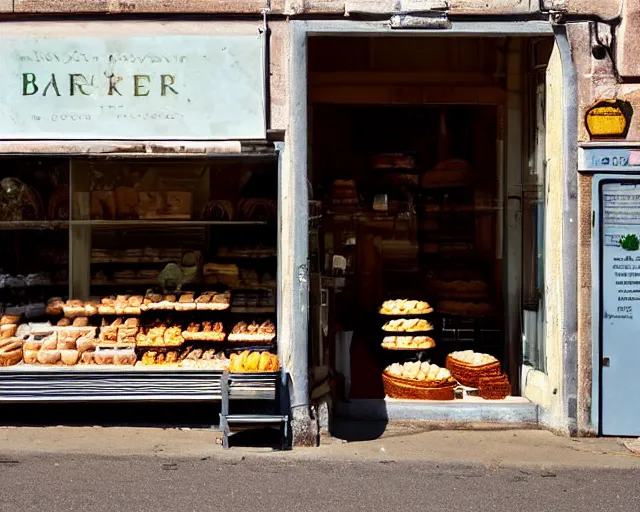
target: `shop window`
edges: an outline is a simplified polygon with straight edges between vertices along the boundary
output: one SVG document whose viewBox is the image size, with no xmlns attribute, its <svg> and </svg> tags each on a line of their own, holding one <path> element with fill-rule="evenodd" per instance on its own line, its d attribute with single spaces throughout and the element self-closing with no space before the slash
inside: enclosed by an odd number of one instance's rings
<svg viewBox="0 0 640 512">
<path fill-rule="evenodd" d="M 0 180 L 0 235 L 1 239 L 0 288 L 4 324 L 16 317 L 21 341 L 30 337 L 26 323 L 40 322 L 41 331 L 50 322 L 58 343 L 44 348 L 40 338 L 25 345 L 24 363 L 38 365 L 127 364 L 135 367 L 169 363 L 185 368 L 222 369 L 228 365 L 231 353 L 246 350 L 273 354 L 246 362 L 252 370 L 276 369 L 276 290 L 277 268 L 277 160 L 274 154 L 249 158 L 181 159 L 145 159 L 3 158 Z M 85 328 L 83 349 L 55 327 Z"/>
</svg>

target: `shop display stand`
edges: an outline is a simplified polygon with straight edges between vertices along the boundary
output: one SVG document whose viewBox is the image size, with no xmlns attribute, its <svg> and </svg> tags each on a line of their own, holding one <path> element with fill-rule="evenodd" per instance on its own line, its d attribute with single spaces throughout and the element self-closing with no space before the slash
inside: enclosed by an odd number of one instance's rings
<svg viewBox="0 0 640 512">
<path fill-rule="evenodd" d="M 227 450 L 230 446 L 230 438 L 237 433 L 251 429 L 274 428 L 280 433 L 281 449 L 286 449 L 290 447 L 289 424 L 289 416 L 283 412 L 287 410 L 285 398 L 284 372 L 268 373 L 256 373 L 236 374 L 225 371 L 222 375 L 222 401 L 220 417 L 220 428 L 223 434 L 223 447 Z M 258 401 L 271 401 L 271 413 L 263 412 L 266 407 L 260 407 L 260 412 L 240 413 L 231 412 L 231 403 L 241 401 L 249 402 Z"/>
<path fill-rule="evenodd" d="M 387 361 L 393 359 L 393 362 L 406 362 L 412 360 L 418 360 L 423 361 L 427 360 L 428 351 L 436 347 L 438 342 L 436 334 L 435 326 L 431 331 L 401 332 L 403 331 L 385 331 L 381 329 L 382 334 L 381 339 L 388 336 L 402 337 L 409 336 L 413 337 L 422 336 L 426 336 L 432 338 L 436 343 L 435 347 L 423 348 L 390 348 L 384 347 L 380 341 L 380 346 L 384 355 L 383 369 L 387 366 Z M 379 314 L 383 325 L 391 320 L 417 318 L 422 319 L 433 318 L 435 311 L 429 313 L 397 315 Z"/>
</svg>

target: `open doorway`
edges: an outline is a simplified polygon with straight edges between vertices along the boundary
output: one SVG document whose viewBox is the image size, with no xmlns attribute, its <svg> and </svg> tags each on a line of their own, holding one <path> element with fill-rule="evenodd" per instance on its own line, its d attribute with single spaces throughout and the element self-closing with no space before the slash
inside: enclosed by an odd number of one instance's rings
<svg viewBox="0 0 640 512">
<path fill-rule="evenodd" d="M 313 194 L 310 244 L 311 272 L 311 368 L 330 366 L 338 377 L 334 392 L 339 400 L 380 399 L 387 397 L 429 399 L 500 399 L 520 393 L 519 377 L 522 363 L 544 366 L 538 327 L 542 321 L 544 196 L 544 71 L 553 47 L 553 38 L 443 37 L 315 37 L 309 39 L 309 179 Z M 443 387 L 455 387 L 451 392 L 430 394 L 420 388 Z M 407 387 L 390 385 L 388 376 L 411 380 Z"/>
</svg>

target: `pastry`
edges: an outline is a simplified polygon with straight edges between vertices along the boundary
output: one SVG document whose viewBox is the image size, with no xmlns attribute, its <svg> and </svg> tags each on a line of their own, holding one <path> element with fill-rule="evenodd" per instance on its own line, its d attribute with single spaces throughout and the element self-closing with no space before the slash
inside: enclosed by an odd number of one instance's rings
<svg viewBox="0 0 640 512">
<path fill-rule="evenodd" d="M 214 323 L 207 321 L 201 323 L 192 322 L 190 323 L 187 328 L 182 334 L 183 338 L 187 340 L 220 341 L 224 340 L 226 336 L 223 324 L 219 322 Z"/>
<path fill-rule="evenodd" d="M 18 328 L 17 324 L 4 324 L 0 325 L 0 338 L 5 339 L 7 339 L 15 336 Z"/>
<path fill-rule="evenodd" d="M 399 315 L 397 316 L 406 315 L 427 314 L 433 312 L 433 308 L 427 303 L 423 301 L 402 299 L 396 300 L 385 301 L 380 309 L 379 313 L 383 315 Z"/>
<path fill-rule="evenodd" d="M 70 326 L 72 325 L 72 321 L 69 319 L 65 317 L 63 317 L 58 321 L 56 325 L 62 327 L 66 326 Z M 78 318 L 74 320 L 74 324 L 75 322 L 75 320 L 80 320 L 83 318 L 81 317 Z"/>
<path fill-rule="evenodd" d="M 179 355 L 177 351 L 169 351 L 166 353 L 165 362 L 167 364 L 174 364 L 178 362 Z"/>
<path fill-rule="evenodd" d="M 400 379 L 413 380 L 427 384 L 428 387 L 436 387 L 451 386 L 456 384 L 455 380 L 448 369 L 439 367 L 439 366 L 425 362 L 415 361 L 417 362 L 408 362 L 403 364 L 395 363 L 389 366 L 385 369 L 385 373 L 393 377 Z"/>
<path fill-rule="evenodd" d="M 52 334 L 54 335 L 47 336 L 46 338 L 42 339 L 42 345 L 41 350 L 56 350 L 57 348 L 58 342 L 58 338 L 56 334 Z"/>
<path fill-rule="evenodd" d="M 91 337 L 83 336 L 76 341 L 76 348 L 81 355 L 88 351 L 94 351 L 96 347 L 95 339 Z"/>
<path fill-rule="evenodd" d="M 232 354 L 228 366 L 229 373 L 265 372 L 278 371 L 279 367 L 278 356 L 265 352 L 254 352 L 244 351 L 239 354 Z"/>
<path fill-rule="evenodd" d="M 457 361 L 476 367 L 498 362 L 496 358 L 488 354 L 474 352 L 473 350 L 467 350 L 465 351 L 459 351 L 450 353 L 449 357 Z"/>
<path fill-rule="evenodd" d="M 134 351 L 116 351 L 114 358 L 114 364 L 119 365 L 127 365 L 132 366 L 136 364 L 137 357 Z"/>
<path fill-rule="evenodd" d="M 63 307 L 64 303 L 61 298 L 57 297 L 55 298 L 49 299 L 45 310 L 46 314 L 54 316 L 63 314 Z"/>
<path fill-rule="evenodd" d="M 276 336 L 276 332 L 275 325 L 269 320 L 259 324 L 253 322 L 249 324 L 242 322 L 237 323 L 233 328 L 230 335 L 228 337 L 229 341 L 246 341 L 269 342 L 273 341 Z"/>
<path fill-rule="evenodd" d="M 99 305 L 98 310 L 99 314 L 104 315 L 116 315 L 116 301 L 114 297 L 106 297 L 101 300 L 101 304 Z"/>
<path fill-rule="evenodd" d="M 194 293 L 185 293 L 180 296 L 178 301 L 175 305 L 175 311 L 188 311 L 196 309 L 196 304 L 194 301 Z"/>
<path fill-rule="evenodd" d="M 182 336 L 182 330 L 180 326 L 173 326 L 168 328 L 167 328 L 164 334 L 164 341 L 165 345 L 170 346 L 175 346 L 180 345 L 184 342 L 184 338 Z"/>
<path fill-rule="evenodd" d="M 5 313 L 0 320 L 0 326 L 2 326 L 14 324 L 18 324 L 20 320 L 20 315 L 6 314 Z"/>
<path fill-rule="evenodd" d="M 37 362 L 37 358 L 38 350 L 24 349 L 23 350 L 23 360 L 25 364 L 36 364 Z"/>
<path fill-rule="evenodd" d="M 424 350 L 432 348 L 435 346 L 435 342 L 432 338 L 425 336 L 388 336 L 383 339 L 382 347 L 386 349 L 419 349 Z"/>
<path fill-rule="evenodd" d="M 16 364 L 23 359 L 23 345 L 21 341 L 13 339 L 5 339 L 0 341 L 0 366 L 11 366 Z"/>
<path fill-rule="evenodd" d="M 385 324 L 382 329 L 388 332 L 424 332 L 433 330 L 433 325 L 425 319 L 394 319 Z"/>
<path fill-rule="evenodd" d="M 93 364 L 95 363 L 94 356 L 95 352 L 93 351 L 87 351 L 81 354 L 81 362 L 84 364 Z"/>
<path fill-rule="evenodd" d="M 92 316 L 98 314 L 99 305 L 97 303 L 89 301 L 90 302 L 85 303 L 84 306 L 87 316 Z"/>
<path fill-rule="evenodd" d="M 76 365 L 79 359 L 79 351 L 72 349 L 60 350 L 61 358 L 62 363 L 66 365 Z"/>
<path fill-rule="evenodd" d="M 77 300 L 68 300 L 62 307 L 64 315 L 69 318 L 73 318 L 81 316 L 87 316 L 87 312 L 85 309 L 83 301 Z"/>
<path fill-rule="evenodd" d="M 156 361 L 157 355 L 158 353 L 155 351 L 145 351 L 142 356 L 141 363 L 144 365 L 154 365 Z"/>
<path fill-rule="evenodd" d="M 60 361 L 61 357 L 60 351 L 56 350 L 46 350 L 43 348 L 38 352 L 37 357 L 37 362 L 41 364 L 50 365 L 56 364 Z"/>
<path fill-rule="evenodd" d="M 72 325 L 72 326 L 79 327 L 85 327 L 89 325 L 89 319 L 86 317 L 78 317 L 73 320 Z M 64 324 L 65 323 L 58 322 L 58 326 L 66 326 L 70 325 L 68 323 Z M 61 321 L 64 320 L 68 320 L 64 317 Z"/>
</svg>

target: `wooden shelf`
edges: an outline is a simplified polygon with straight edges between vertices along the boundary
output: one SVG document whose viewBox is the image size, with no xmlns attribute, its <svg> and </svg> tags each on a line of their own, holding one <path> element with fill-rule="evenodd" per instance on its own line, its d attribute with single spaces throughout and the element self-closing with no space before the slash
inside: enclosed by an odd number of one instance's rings
<svg viewBox="0 0 640 512">
<path fill-rule="evenodd" d="M 39 221 L 0 221 L 0 230 L 42 230 L 69 229 L 69 221 L 53 221 L 41 220 Z"/>
<path fill-rule="evenodd" d="M 269 223 L 261 221 L 217 221 L 195 220 L 156 220 L 158 219 L 150 220 L 139 219 L 137 220 L 73 220 L 69 222 L 73 226 L 84 226 L 113 228 L 126 227 L 180 227 L 235 226 L 263 226 Z"/>
</svg>

